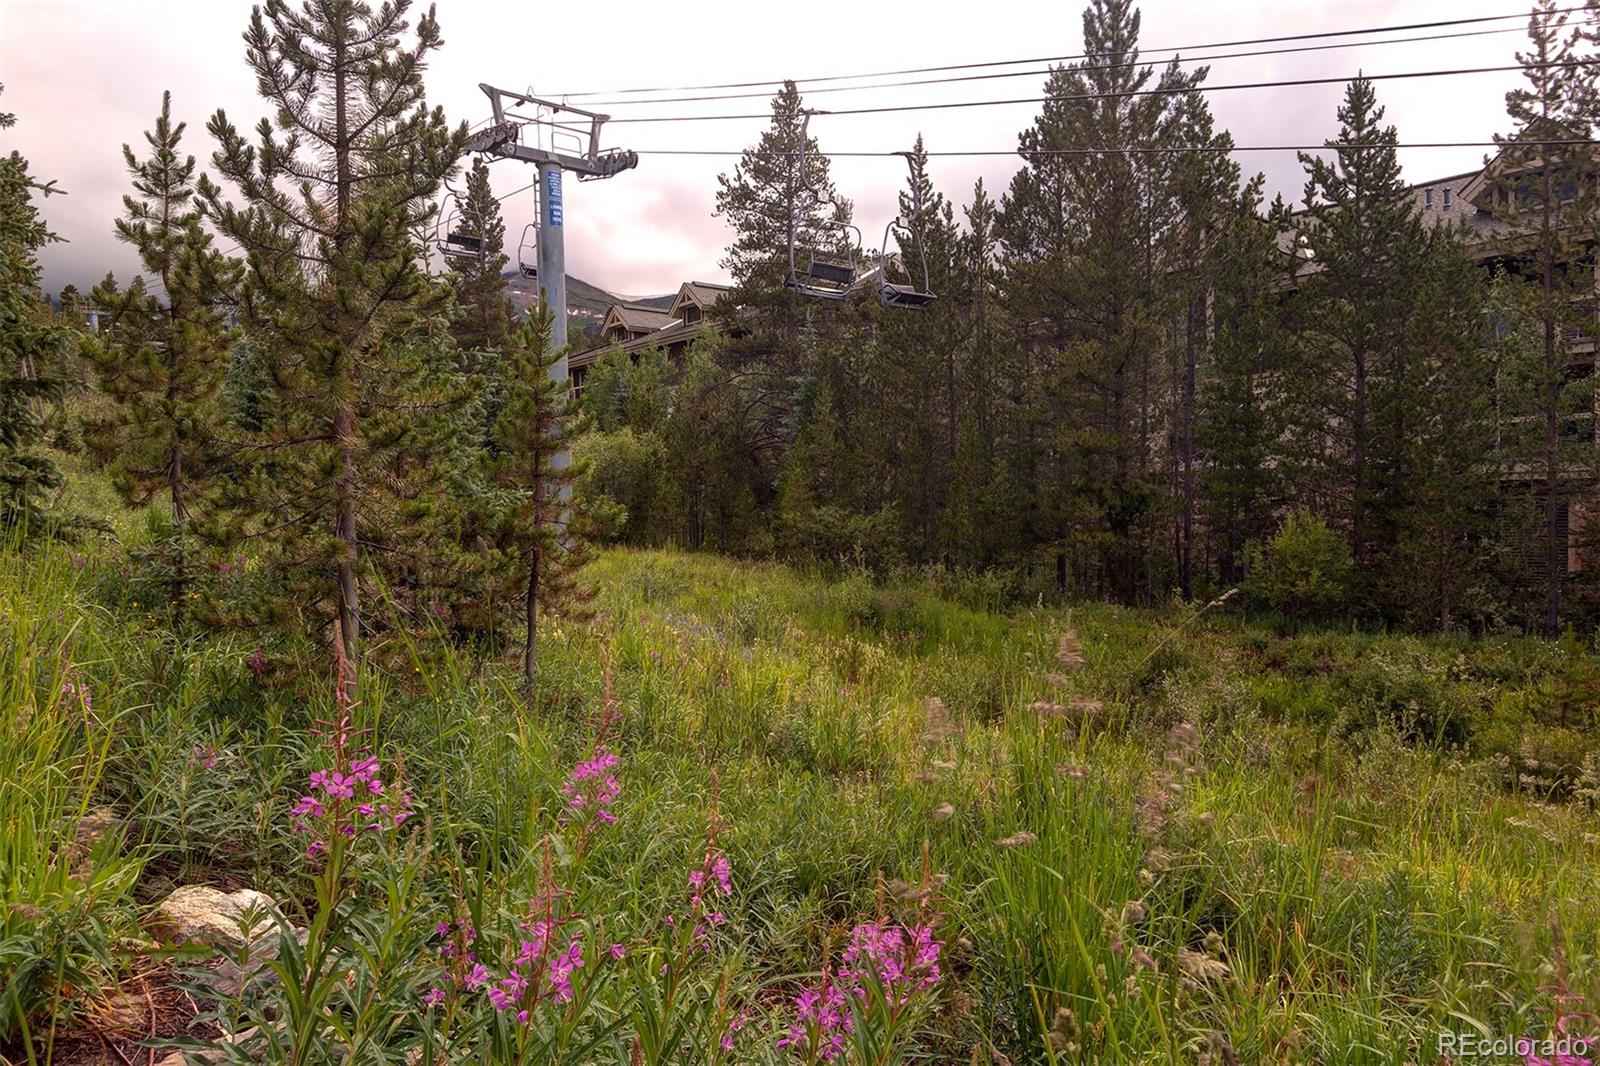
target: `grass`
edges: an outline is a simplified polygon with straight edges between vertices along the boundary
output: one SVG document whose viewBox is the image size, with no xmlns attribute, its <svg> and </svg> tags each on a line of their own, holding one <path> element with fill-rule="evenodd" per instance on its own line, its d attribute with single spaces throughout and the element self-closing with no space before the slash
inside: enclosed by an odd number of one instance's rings
<svg viewBox="0 0 1600 1066">
<path fill-rule="evenodd" d="M 1280 631 L 1230 615 L 1083 607 L 997 612 L 916 581 L 829 580 L 770 565 L 667 552 L 607 551 L 590 570 L 599 612 L 593 624 L 550 626 L 541 692 L 531 709 L 512 686 L 510 667 L 428 647 L 381 648 L 353 714 L 374 752 L 409 784 L 419 817 L 404 830 L 351 848 L 337 878 L 307 859 L 287 812 L 324 756 L 311 728 L 334 713 L 307 649 L 238 635 L 174 641 L 125 595 L 112 554 L 0 554 L 0 922 L 0 1038 L 46 1059 L 50 1032 L 75 1024 L 149 945 L 134 921 L 176 883 L 260 887 L 314 931 L 303 957 L 291 950 L 273 1004 L 223 1003 L 226 1025 L 277 1019 L 271 1061 L 398 1061 L 412 1047 L 456 1061 L 777 1062 L 795 994 L 841 953 L 852 924 L 905 907 L 909 886 L 934 886 L 944 973 L 887 1052 L 859 1036 L 843 1061 L 1378 1063 L 1434 1062 L 1440 1031 L 1543 1035 L 1558 990 L 1596 1002 L 1597 866 L 1592 709 L 1600 658 L 1589 644 Z M 575 1004 L 553 1004 L 532 1033 L 467 994 L 425 1013 L 420 997 L 450 969 L 433 925 L 470 913 L 483 960 L 505 973 L 529 902 L 556 883 L 590 954 Z M 623 788 L 614 824 L 585 833 L 559 820 L 567 771 L 586 754 L 605 707 Z M 709 952 L 684 939 L 685 875 L 702 860 L 711 824 L 736 880 Z M 97 805 L 115 808 L 122 829 L 75 856 L 78 822 Z M 86 685 L 94 711 L 61 695 L 68 683 Z M 1079 636 L 1082 655 L 1057 659 L 1067 631 Z M 731 1058 L 716 1042 L 743 1015 Z M 628 949 L 616 965 L 595 958 L 608 942 Z"/>
</svg>

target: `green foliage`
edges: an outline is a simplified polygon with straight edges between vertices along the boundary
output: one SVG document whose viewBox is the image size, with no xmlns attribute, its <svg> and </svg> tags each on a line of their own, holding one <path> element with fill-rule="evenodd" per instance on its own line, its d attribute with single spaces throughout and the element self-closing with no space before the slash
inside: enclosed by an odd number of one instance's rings
<svg viewBox="0 0 1600 1066">
<path fill-rule="evenodd" d="M 14 150 L 0 158 L 0 530 L 32 527 L 36 533 L 46 523 L 49 495 L 62 482 L 55 464 L 42 449 L 46 405 L 62 397 L 65 387 L 64 361 L 74 342 L 74 331 L 41 312 L 38 251 L 57 239 L 39 215 L 34 199 L 58 192 L 53 182 L 41 182 L 29 175 L 27 160 Z M 15 116 L 0 111 L 0 130 L 14 126 Z"/>
<path fill-rule="evenodd" d="M 400 603 L 390 616 L 427 618 L 441 592 L 456 587 L 461 567 L 450 525 L 452 464 L 475 441 L 451 421 L 466 401 L 445 319 L 452 289 L 425 274 L 417 239 L 432 215 L 431 201 L 460 156 L 466 132 L 426 105 L 422 72 L 442 37 L 431 10 L 409 25 L 407 1 L 380 6 L 336 5 L 299 12 L 279 3 L 255 9 L 245 35 L 246 55 L 273 117 L 257 126 L 253 145 L 220 109 L 207 126 L 219 145 L 212 161 L 235 195 L 202 178 L 196 187 L 208 217 L 248 255 L 241 323 L 268 382 L 252 464 L 233 486 L 243 528 L 276 578 L 262 612 L 280 622 L 293 617 L 312 630 L 331 630 L 340 654 L 353 662 L 363 627 L 363 604 L 383 589 Z"/>
<path fill-rule="evenodd" d="M 243 881 L 274 894 L 306 939 L 285 939 L 269 980 L 217 1007 L 224 1030 L 258 1029 L 234 1053 L 280 1062 L 439 1053 L 449 1060 L 627 1061 L 637 1039 L 647 1062 L 778 1062 L 794 996 L 843 948 L 849 927 L 917 895 L 925 873 L 936 874 L 944 982 L 892 1041 L 906 1061 L 966 1061 L 998 1051 L 1014 1061 L 1131 1061 L 1182 1056 L 1192 1041 L 1223 1039 L 1243 1061 L 1270 1061 L 1286 1043 L 1323 1058 L 1352 1038 L 1372 1047 L 1415 1047 L 1462 1014 L 1494 1029 L 1538 1031 L 1543 961 L 1600 929 L 1588 886 L 1598 854 L 1579 829 L 1590 815 L 1539 779 L 1575 759 L 1574 788 L 1597 758 L 1544 745 L 1561 730 L 1582 734 L 1600 658 L 1591 646 L 1307 631 L 1287 638 L 1227 618 L 1097 607 L 998 614 L 949 599 L 917 579 L 827 581 L 778 567 L 676 553 L 608 551 L 587 571 L 603 622 L 549 624 L 542 635 L 539 698 L 529 705 L 509 668 L 431 650 L 422 673 L 367 670 L 352 724 L 419 812 L 399 833 L 359 838 L 332 866 L 307 860 L 288 811 L 326 757 L 306 728 L 335 712 L 324 683 L 305 689 L 279 664 L 317 648 L 278 646 L 259 664 L 236 638 L 154 642 L 144 613 L 91 600 L 119 559 L 97 551 L 76 574 L 66 550 L 0 555 L 9 662 L 0 678 L 12 739 L 0 747 L 9 899 L 5 959 L 33 976 L 7 982 L 41 1052 L 49 1026 L 136 966 L 122 945 L 133 905 L 182 881 Z M 526 935 L 529 907 L 554 882 L 585 959 L 573 1004 L 549 1004 L 526 1030 L 456 984 L 437 923 L 471 920 L 479 959 L 501 978 Z M 686 875 L 705 855 L 711 810 L 735 883 L 707 952 L 683 952 Z M 596 727 L 622 759 L 616 823 L 583 833 L 561 792 L 570 767 L 594 751 Z M 85 881 L 54 861 L 84 810 L 113 805 L 125 828 L 101 838 Z M 64 661 L 92 693 L 93 728 L 76 700 L 58 701 Z M 1576 968 L 1570 978 L 1592 1000 L 1595 975 Z M 888 1031 L 863 1015 L 869 1044 Z M 732 1053 L 719 1040 L 741 1015 Z"/>
<path fill-rule="evenodd" d="M 531 687 L 537 679 L 537 634 L 540 615 L 581 615 L 586 596 L 575 580 L 586 558 L 585 545 L 590 525 L 581 500 L 574 500 L 572 489 L 581 473 L 570 452 L 577 435 L 577 415 L 568 380 L 552 374 L 564 352 L 550 348 L 550 314 L 542 309 L 520 328 L 506 359 L 505 402 L 495 428 L 496 454 L 489 474 L 504 503 L 492 520 L 495 550 L 484 567 L 492 588 L 490 603 L 523 605 L 525 682 Z"/>
<path fill-rule="evenodd" d="M 127 144 L 122 149 L 136 195 L 124 196 L 126 217 L 116 221 L 118 239 L 134 246 L 158 291 L 152 292 L 143 274 L 121 291 L 110 276 L 89 295 L 101 314 L 100 330 L 84 338 L 84 352 L 94 366 L 107 408 L 85 419 L 92 454 L 109 470 L 126 503 L 140 508 L 158 494 L 165 496 L 169 512 L 168 532 L 145 562 L 164 581 L 171 619 L 180 626 L 194 613 L 197 579 L 205 580 L 208 550 L 226 541 L 218 488 L 227 449 L 221 439 L 223 412 L 219 401 L 233 338 L 227 326 L 227 304 L 236 292 L 240 269 L 215 249 L 195 203 L 195 158 L 178 154 L 185 123 L 172 123 L 170 95 L 166 93 L 154 128 L 145 135 L 151 154 L 141 161 Z"/>
<path fill-rule="evenodd" d="M 1353 568 L 1349 546 L 1323 519 L 1307 511 L 1295 511 L 1288 516 L 1279 530 L 1263 545 L 1252 551 L 1252 563 L 1248 586 L 1252 593 L 1274 608 L 1294 618 L 1330 618 L 1349 606 L 1352 588 Z"/>
</svg>

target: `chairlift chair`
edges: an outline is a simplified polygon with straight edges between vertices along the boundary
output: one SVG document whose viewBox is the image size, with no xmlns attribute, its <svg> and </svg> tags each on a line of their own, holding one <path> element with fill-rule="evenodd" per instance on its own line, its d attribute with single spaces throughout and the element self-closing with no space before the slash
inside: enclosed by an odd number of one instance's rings
<svg viewBox="0 0 1600 1066">
<path fill-rule="evenodd" d="M 804 257 L 803 265 L 791 227 L 789 271 L 785 284 L 788 289 L 813 298 L 839 301 L 847 298 L 854 291 L 861 273 L 860 258 L 861 237 L 859 229 L 852 224 L 829 219 L 824 225 L 839 232 L 841 240 L 834 248 L 813 247 Z"/>
<path fill-rule="evenodd" d="M 529 223 L 523 230 L 519 243 L 517 258 L 519 271 L 526 278 L 534 279 L 538 276 L 536 239 L 537 233 L 537 223 Z"/>
<path fill-rule="evenodd" d="M 822 220 L 821 225 L 825 230 L 836 232 L 840 240 L 831 248 L 817 241 L 808 249 L 799 248 L 799 219 L 792 213 L 786 221 L 789 267 L 785 283 L 787 289 L 812 298 L 839 301 L 846 299 L 856 288 L 861 276 L 862 240 L 860 230 L 852 224 L 836 218 Z M 822 196 L 817 188 L 806 183 L 806 149 L 810 116 L 815 112 L 804 110 L 796 170 L 801 195 L 809 194 L 810 206 L 830 205 L 837 208 L 836 201 Z"/>
<path fill-rule="evenodd" d="M 922 238 L 922 211 L 920 187 L 916 180 L 915 164 L 912 153 L 903 153 L 911 171 L 914 201 L 911 220 L 900 217 L 894 218 L 886 225 L 883 242 L 879 256 L 879 276 L 877 291 L 881 303 L 887 308 L 923 309 L 936 300 L 936 295 L 932 291 L 925 247 Z M 898 239 L 901 249 L 905 248 L 908 237 L 917 250 L 922 276 L 920 289 L 900 255 L 891 256 L 888 247 L 891 234 Z M 889 281 L 887 266 L 892 262 L 899 263 L 907 274 L 907 284 L 901 284 Z"/>
</svg>

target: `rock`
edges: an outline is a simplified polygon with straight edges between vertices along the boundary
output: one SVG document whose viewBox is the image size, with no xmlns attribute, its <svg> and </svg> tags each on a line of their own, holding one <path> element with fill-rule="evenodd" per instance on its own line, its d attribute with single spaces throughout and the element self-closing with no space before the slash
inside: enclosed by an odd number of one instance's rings
<svg viewBox="0 0 1600 1066">
<path fill-rule="evenodd" d="M 150 920 L 150 927 L 174 944 L 198 944 L 225 950 L 232 950 L 269 939 L 276 940 L 279 927 L 276 919 L 282 915 L 269 895 L 250 889 L 242 889 L 229 893 L 213 887 L 192 885 L 177 888 L 157 907 Z M 247 930 L 241 929 L 241 922 L 253 909 L 255 914 L 254 924 Z"/>
<path fill-rule="evenodd" d="M 147 923 L 150 930 L 167 943 L 201 945 L 216 949 L 216 954 L 204 964 L 204 973 L 195 973 L 197 981 L 214 989 L 219 996 L 247 996 L 276 978 L 266 964 L 277 957 L 281 943 L 280 912 L 270 895 L 244 888 L 231 893 L 207 886 L 182 886 L 172 892 L 156 909 Z M 291 933 L 300 944 L 305 943 L 306 931 L 295 926 Z M 254 924 L 247 930 L 241 929 L 247 914 L 254 914 Z"/>
<path fill-rule="evenodd" d="M 97 806 L 86 812 L 75 828 L 73 841 L 68 850 L 69 872 L 72 877 L 79 880 L 87 880 L 93 872 L 90 860 L 95 847 L 106 834 L 120 827 L 121 820 L 114 808 L 107 806 Z"/>
<path fill-rule="evenodd" d="M 189 1052 L 187 1056 L 181 1051 L 174 1051 L 155 1061 L 157 1066 L 199 1066 L 205 1064 L 222 1063 L 228 1061 L 230 1055 L 226 1049 L 219 1049 Z M 257 1030 L 253 1027 L 229 1037 L 225 1036 L 219 1039 L 219 1044 L 237 1044 L 247 1041 L 256 1034 Z"/>
<path fill-rule="evenodd" d="M 148 1023 L 147 1003 L 144 997 L 125 992 L 118 992 L 110 997 L 96 1013 L 101 1024 L 110 1029 L 126 1032 L 142 1031 Z"/>
</svg>

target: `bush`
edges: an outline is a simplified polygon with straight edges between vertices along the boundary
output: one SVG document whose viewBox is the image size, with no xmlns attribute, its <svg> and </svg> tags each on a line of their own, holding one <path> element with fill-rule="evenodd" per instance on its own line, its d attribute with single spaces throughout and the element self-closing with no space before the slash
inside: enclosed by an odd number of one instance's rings
<svg viewBox="0 0 1600 1066">
<path fill-rule="evenodd" d="M 1251 551 L 1251 571 L 1247 586 L 1250 592 L 1278 611 L 1297 619 L 1326 618 L 1337 615 L 1348 605 L 1353 575 L 1353 565 L 1347 545 L 1320 517 L 1305 511 L 1296 511 L 1288 517 L 1279 531 L 1266 545 Z"/>
</svg>

